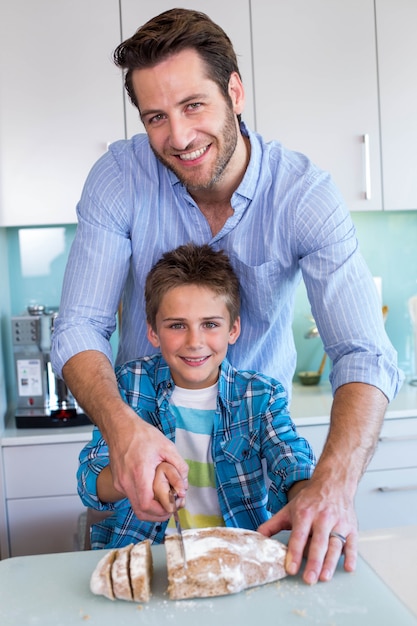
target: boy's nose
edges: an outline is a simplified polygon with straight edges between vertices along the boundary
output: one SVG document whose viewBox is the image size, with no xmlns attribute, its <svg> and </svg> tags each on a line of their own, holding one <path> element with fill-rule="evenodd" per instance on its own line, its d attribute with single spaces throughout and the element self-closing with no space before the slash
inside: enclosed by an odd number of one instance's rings
<svg viewBox="0 0 417 626">
<path fill-rule="evenodd" d="M 187 334 L 187 346 L 195 349 L 196 348 L 200 347 L 202 345 L 201 336 L 201 332 L 197 329 L 190 329 Z"/>
</svg>

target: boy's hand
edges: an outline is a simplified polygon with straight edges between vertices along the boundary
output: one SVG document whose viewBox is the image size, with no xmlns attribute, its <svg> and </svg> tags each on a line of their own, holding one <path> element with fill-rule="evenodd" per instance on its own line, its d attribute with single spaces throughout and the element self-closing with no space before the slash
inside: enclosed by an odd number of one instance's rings
<svg viewBox="0 0 417 626">
<path fill-rule="evenodd" d="M 161 462 L 156 468 L 154 481 L 153 483 L 154 499 L 157 500 L 168 513 L 167 518 L 173 513 L 172 506 L 169 497 L 169 492 L 174 491 L 177 497 L 176 502 L 177 508 L 183 508 L 185 505 L 185 498 L 186 492 L 183 486 L 183 480 L 174 466 L 167 462 Z"/>
</svg>

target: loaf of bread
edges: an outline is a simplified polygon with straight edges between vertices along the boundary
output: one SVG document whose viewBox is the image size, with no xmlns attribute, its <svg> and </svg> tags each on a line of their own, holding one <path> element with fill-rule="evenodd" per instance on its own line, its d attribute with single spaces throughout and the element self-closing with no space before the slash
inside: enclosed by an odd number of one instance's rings
<svg viewBox="0 0 417 626">
<path fill-rule="evenodd" d="M 187 567 L 184 567 L 178 535 L 166 536 L 165 544 L 167 560 L 168 586 L 169 597 L 173 600 L 191 598 L 217 596 L 236 593 L 248 588 L 276 581 L 286 576 L 285 567 L 286 546 L 276 540 L 267 538 L 257 532 L 235 528 L 216 527 L 216 528 L 190 529 L 183 532 L 184 545 Z"/>
<path fill-rule="evenodd" d="M 148 602 L 151 594 L 151 582 L 153 565 L 149 539 L 135 545 L 131 544 L 123 548 L 111 550 L 104 555 L 97 565 L 90 579 L 90 590 L 97 595 L 102 595 L 113 600 L 118 599 L 139 602 Z"/>
</svg>

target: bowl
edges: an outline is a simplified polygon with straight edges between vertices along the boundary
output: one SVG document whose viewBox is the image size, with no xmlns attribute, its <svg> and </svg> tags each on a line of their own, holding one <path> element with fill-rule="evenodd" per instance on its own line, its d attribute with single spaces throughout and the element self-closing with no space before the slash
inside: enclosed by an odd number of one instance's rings
<svg viewBox="0 0 417 626">
<path fill-rule="evenodd" d="M 299 381 L 300 379 L 301 384 L 306 385 L 316 385 L 320 382 L 321 374 L 316 371 L 303 371 L 298 373 Z"/>
</svg>

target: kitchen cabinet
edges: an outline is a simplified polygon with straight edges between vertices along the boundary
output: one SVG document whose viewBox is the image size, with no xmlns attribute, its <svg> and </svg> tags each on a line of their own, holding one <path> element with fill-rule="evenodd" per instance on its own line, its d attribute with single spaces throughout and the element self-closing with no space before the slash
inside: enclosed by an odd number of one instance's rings
<svg viewBox="0 0 417 626">
<path fill-rule="evenodd" d="M 181 8 L 192 9 L 206 13 L 223 28 L 232 41 L 238 58 L 239 65 L 246 91 L 247 97 L 243 118 L 253 129 L 254 125 L 254 96 L 251 45 L 250 0 L 230 0 L 226 3 L 222 0 L 211 0 L 209 6 L 205 0 L 185 0 L 180 4 Z M 137 2 L 137 0 L 121 0 L 121 13 L 122 41 L 130 36 L 143 24 L 151 18 L 175 6 L 170 0 L 155 0 L 151 3 Z M 145 131 L 143 126 L 139 119 L 138 111 L 130 102 L 126 95 L 126 115 L 127 137 Z"/>
<path fill-rule="evenodd" d="M 417 209 L 417 184 L 415 147 L 417 143 L 417 84 L 416 79 L 417 39 L 415 34 L 417 21 L 417 3 L 413 0 L 376 0 L 376 15 L 380 101 L 383 185 L 384 209 L 390 210 Z"/>
<path fill-rule="evenodd" d="M 76 479 L 79 452 L 91 437 L 91 426 L 51 429 L 16 429 L 11 421 L 0 435 L 0 545 L 2 557 L 32 554 L 72 551 L 76 544 L 74 539 L 77 534 L 80 516 L 85 510 L 77 494 Z M 389 406 L 376 452 L 359 485 L 356 502 L 360 530 L 364 530 L 413 524 L 417 518 L 417 388 L 404 384 L 397 397 Z M 291 414 L 299 432 L 308 439 L 318 458 L 322 450 L 328 431 L 332 397 L 329 383 L 322 383 L 314 388 L 294 384 Z"/>
<path fill-rule="evenodd" d="M 349 2 L 329 0 L 276 0 L 256 0 L 252 5 L 253 62 L 255 82 L 256 129 L 268 139 L 278 139 L 287 147 L 304 153 L 323 169 L 330 171 L 351 210 L 382 210 L 377 68 L 374 5 L 373 0 L 353 0 Z"/>
<path fill-rule="evenodd" d="M 119 0 L 41 0 L 37 2 L 1 0 L 0 41 L 1 64 L 0 69 L 0 226 L 59 224 L 76 222 L 75 208 L 89 170 L 98 157 L 106 151 L 108 143 L 124 136 L 124 119 L 121 75 L 112 62 L 112 52 L 120 40 Z"/>
<path fill-rule="evenodd" d="M 78 456 L 86 441 L 90 439 L 91 427 L 74 427 L 72 432 L 57 432 L 50 428 L 44 433 L 36 428 L 32 431 L 11 429 L 10 433 L 3 435 L 1 448 L 4 480 L 4 499 L 0 504 L 0 544 L 3 557 L 71 551 L 78 548 L 78 534 L 80 515 L 86 510 L 77 493 L 76 473 L 78 468 Z"/>
<path fill-rule="evenodd" d="M 417 406 L 416 417 L 392 419 L 386 419 L 383 426 L 376 451 L 359 485 L 356 497 L 355 504 L 360 530 L 377 529 L 391 526 L 408 525 L 414 524 L 417 518 Z M 318 458 L 323 448 L 328 430 L 328 425 L 299 426 L 298 430 L 311 444 Z"/>
</svg>

